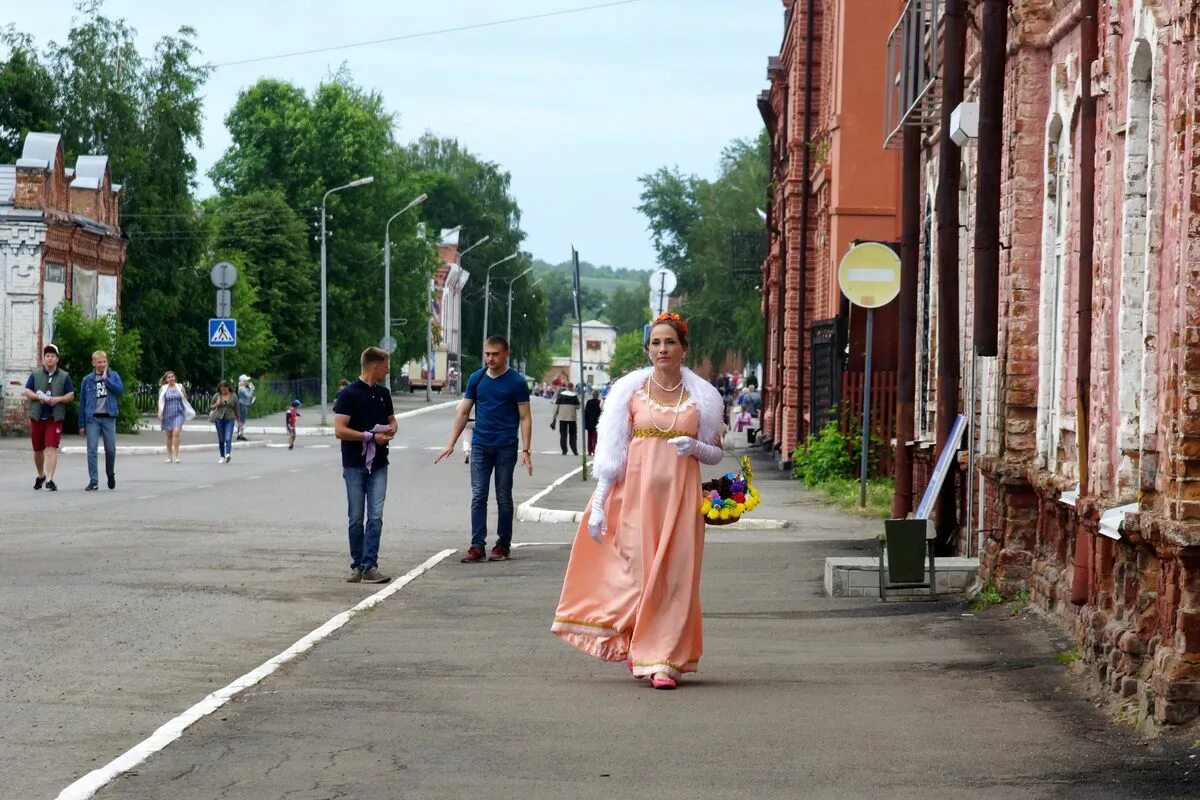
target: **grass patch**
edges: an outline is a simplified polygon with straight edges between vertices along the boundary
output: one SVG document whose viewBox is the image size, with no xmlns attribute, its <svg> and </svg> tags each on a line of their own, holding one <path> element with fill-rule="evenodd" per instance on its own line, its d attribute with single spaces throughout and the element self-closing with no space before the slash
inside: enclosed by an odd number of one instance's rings
<svg viewBox="0 0 1200 800">
<path fill-rule="evenodd" d="M 1054 660 L 1060 664 L 1067 665 L 1077 662 L 1081 659 L 1081 655 L 1076 647 L 1071 649 L 1053 654 Z"/>
<path fill-rule="evenodd" d="M 970 605 L 970 610 L 974 612 L 982 611 L 994 605 L 998 605 L 1004 602 L 1003 594 L 991 583 L 986 583 L 972 601 Z"/>
<path fill-rule="evenodd" d="M 866 508 L 859 508 L 860 484 L 858 480 L 846 478 L 829 478 L 812 487 L 821 491 L 830 502 L 841 510 L 876 518 L 889 518 L 891 514 L 891 505 L 894 492 L 894 481 L 890 479 L 867 480 Z"/>
</svg>

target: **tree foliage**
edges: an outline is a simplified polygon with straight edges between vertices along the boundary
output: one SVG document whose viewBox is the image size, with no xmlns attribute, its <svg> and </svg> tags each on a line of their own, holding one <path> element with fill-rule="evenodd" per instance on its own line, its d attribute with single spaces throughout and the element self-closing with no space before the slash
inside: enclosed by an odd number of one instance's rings
<svg viewBox="0 0 1200 800">
<path fill-rule="evenodd" d="M 677 168 L 663 168 L 641 178 L 643 188 L 639 210 L 647 217 L 660 265 L 675 270 L 680 282 L 675 294 L 682 297 L 681 313 L 691 321 L 689 336 L 693 360 L 706 357 L 718 366 L 730 351 L 750 361 L 761 360 L 763 335 L 760 289 L 753 277 L 733 276 L 731 260 L 731 235 L 740 232 L 762 232 L 762 223 L 756 209 L 764 200 L 769 179 L 769 140 L 764 132 L 755 140 L 734 140 L 722 152 L 718 178 L 712 181 L 681 174 Z"/>
<path fill-rule="evenodd" d="M 356 84 L 345 69 L 331 75 L 310 91 L 282 80 L 263 79 L 243 90 L 225 119 L 232 143 L 209 172 L 218 196 L 197 202 L 195 153 L 201 142 L 201 91 L 210 73 L 187 26 L 141 53 L 126 21 L 104 16 L 102 0 L 77 0 L 77 15 L 64 42 L 40 48 L 11 26 L 0 31 L 0 162 L 15 160 L 30 129 L 60 132 L 69 165 L 81 154 L 106 153 L 114 183 L 121 183 L 121 225 L 130 245 L 121 284 L 121 323 L 140 337 L 142 376 L 151 379 L 169 369 L 203 386 L 220 379 L 220 353 L 207 346 L 205 322 L 215 309 L 209 269 L 219 259 L 239 267 L 239 282 L 231 289 L 240 342 L 226 354 L 226 374 L 315 375 L 320 361 L 320 208 L 325 198 L 330 381 L 356 373 L 359 353 L 388 333 L 398 340 L 397 365 L 424 352 L 428 284 L 439 266 L 436 248 L 441 230 L 461 226 L 462 248 L 489 236 L 462 264 L 471 274 L 462 309 L 464 370 L 480 361 L 486 269 L 520 248 L 525 236 L 508 171 L 469 152 L 456 141 L 427 134 L 407 145 L 396 140 L 396 115 L 385 107 L 381 94 Z M 527 253 L 492 269 L 489 332 L 505 332 L 511 280 L 513 350 L 518 360 L 545 361 L 547 286 L 534 286 L 535 275 L 513 280 L 531 264 Z M 383 330 L 385 224 L 421 192 L 429 201 L 390 222 L 392 331 Z M 327 195 L 330 190 L 369 175 L 374 183 Z"/>
<path fill-rule="evenodd" d="M 615 343 L 609 371 L 612 377 L 616 378 L 628 373 L 646 363 L 646 354 L 643 344 L 643 333 L 641 329 L 634 331 L 630 331 L 619 335 Z"/>
</svg>

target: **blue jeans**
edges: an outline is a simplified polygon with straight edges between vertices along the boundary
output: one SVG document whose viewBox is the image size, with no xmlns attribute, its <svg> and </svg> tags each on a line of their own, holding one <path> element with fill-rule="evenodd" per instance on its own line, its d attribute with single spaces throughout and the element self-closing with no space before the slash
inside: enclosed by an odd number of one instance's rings
<svg viewBox="0 0 1200 800">
<path fill-rule="evenodd" d="M 487 534 L 487 507 L 489 492 L 489 483 L 494 469 L 498 513 L 497 528 L 498 546 L 509 547 L 512 539 L 514 510 L 512 492 L 514 471 L 518 455 L 516 445 L 497 447 L 474 444 L 471 449 L 471 474 L 472 496 L 471 506 L 472 546 L 481 548 L 485 546 Z"/>
<path fill-rule="evenodd" d="M 235 422 L 234 420 L 222 419 L 218 419 L 215 423 L 219 449 L 219 455 L 223 457 L 231 453 L 232 449 L 232 438 Z"/>
<path fill-rule="evenodd" d="M 87 468 L 91 485 L 98 485 L 97 462 L 99 438 L 103 435 L 106 474 L 110 479 L 115 476 L 116 439 L 115 418 L 110 416 L 98 416 L 93 418 L 86 423 L 87 459 Z"/>
<path fill-rule="evenodd" d="M 348 507 L 348 535 L 352 569 L 366 570 L 377 567 L 382 527 L 382 518 L 387 489 L 387 466 L 377 467 L 369 474 L 365 468 L 343 467 L 343 476 L 346 487 Z"/>
</svg>

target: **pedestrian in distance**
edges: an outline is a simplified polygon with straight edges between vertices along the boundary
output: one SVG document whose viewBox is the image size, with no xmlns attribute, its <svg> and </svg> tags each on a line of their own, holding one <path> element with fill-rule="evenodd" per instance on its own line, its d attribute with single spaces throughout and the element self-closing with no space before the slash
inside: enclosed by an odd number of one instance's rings
<svg viewBox="0 0 1200 800">
<path fill-rule="evenodd" d="M 248 375 L 243 374 L 238 378 L 237 395 L 237 433 L 236 440 L 241 441 L 247 441 L 244 432 L 250 406 L 255 402 L 255 388 Z"/>
<path fill-rule="evenodd" d="M 86 434 L 87 448 L 87 467 L 90 481 L 85 490 L 95 492 L 98 488 L 98 477 L 97 462 L 99 439 L 103 438 L 107 484 L 110 490 L 115 489 L 116 425 L 118 414 L 118 398 L 124 391 L 123 383 L 118 373 L 108 367 L 108 357 L 105 351 L 97 350 L 92 355 L 93 371 L 84 377 L 80 386 L 79 422 L 81 436 Z"/>
<path fill-rule="evenodd" d="M 519 461 L 533 474 L 530 446 L 532 431 L 529 388 L 524 376 L 508 366 L 510 353 L 507 340 L 500 335 L 486 339 L 484 350 L 485 366 L 470 376 L 458 407 L 450 440 L 436 458 L 435 463 L 453 454 L 458 439 L 474 409 L 475 419 L 470 458 L 472 497 L 471 502 L 471 546 L 461 560 L 465 563 L 507 560 L 510 556 L 513 528 L 513 476 L 518 457 L 518 429 L 520 442 Z M 497 507 L 497 542 L 490 555 L 486 553 L 488 494 L 494 473 Z"/>
<path fill-rule="evenodd" d="M 572 454 L 577 455 L 577 413 L 580 406 L 580 402 L 573 383 L 568 382 L 566 388 L 560 391 L 555 399 L 555 407 L 550 426 L 552 430 L 558 425 L 560 438 L 560 447 L 563 455 L 567 455 L 569 445 Z"/>
<path fill-rule="evenodd" d="M 181 432 L 184 422 L 195 417 L 195 412 L 192 408 L 182 385 L 177 382 L 177 377 L 173 371 L 167 371 L 160 380 L 160 388 L 158 396 L 157 413 L 165 439 L 167 463 L 178 463 Z"/>
<path fill-rule="evenodd" d="M 586 451 L 588 456 L 594 456 L 597 439 L 597 430 L 602 411 L 602 407 L 599 390 L 592 390 L 592 395 L 585 405 L 584 410 L 584 424 L 586 436 Z"/>
<path fill-rule="evenodd" d="M 43 349 L 43 366 L 31 373 L 25 385 L 24 396 L 29 402 L 28 409 L 33 458 L 37 474 L 34 484 L 35 491 L 44 487 L 50 491 L 58 491 L 54 480 L 63 426 L 68 404 L 74 399 L 73 385 L 67 372 L 59 368 L 59 350 L 53 343 L 47 343 Z"/>
<path fill-rule="evenodd" d="M 217 392 L 211 397 L 209 405 L 209 419 L 215 426 L 217 437 L 219 453 L 218 463 L 230 463 L 233 441 L 233 433 L 238 417 L 238 401 L 232 387 L 227 380 L 221 380 L 217 388 Z"/>
<path fill-rule="evenodd" d="M 699 592 L 704 531 L 700 463 L 714 465 L 722 461 L 723 403 L 717 389 L 681 365 L 687 350 L 687 324 L 675 313 L 656 317 L 645 348 L 653 366 L 635 371 L 617 381 L 608 396 L 600 423 L 594 468 L 598 483 L 575 537 L 551 632 L 573 646 L 604 661 L 623 661 L 636 678 L 648 677 L 655 689 L 673 689 L 683 673 L 695 671 L 702 652 L 702 622 Z"/>
<path fill-rule="evenodd" d="M 288 440 L 288 450 L 294 449 L 297 421 L 301 414 L 299 410 L 302 404 L 299 399 L 293 399 L 289 407 L 285 412 L 285 422 Z"/>
<path fill-rule="evenodd" d="M 359 379 L 349 384 L 338 393 L 333 407 L 335 436 L 341 443 L 343 477 L 347 494 L 349 547 L 351 566 L 347 582 L 386 583 L 392 579 L 377 569 L 387 488 L 389 444 L 396 435 L 397 425 L 390 390 L 381 384 L 391 368 L 388 351 L 370 346 L 360 356 L 361 373 Z"/>
</svg>

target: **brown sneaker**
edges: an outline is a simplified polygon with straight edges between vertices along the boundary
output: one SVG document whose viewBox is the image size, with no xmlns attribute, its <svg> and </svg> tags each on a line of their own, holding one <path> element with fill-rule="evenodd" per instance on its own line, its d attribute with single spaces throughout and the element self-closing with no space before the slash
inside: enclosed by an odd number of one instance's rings
<svg viewBox="0 0 1200 800">
<path fill-rule="evenodd" d="M 346 577 L 346 582 L 355 583 L 361 582 L 363 577 L 363 571 L 359 569 L 351 569 L 347 578 Z"/>
<path fill-rule="evenodd" d="M 508 546 L 496 545 L 491 552 L 488 559 L 490 561 L 499 561 L 508 560 L 510 557 L 510 551 Z"/>
<path fill-rule="evenodd" d="M 483 562 L 487 560 L 484 550 L 482 547 L 471 546 L 461 561 L 463 563 L 474 563 Z"/>
<path fill-rule="evenodd" d="M 372 567 L 362 572 L 361 581 L 365 583 L 382 584 L 392 581 L 392 577 L 382 573 L 376 568 Z"/>
</svg>

